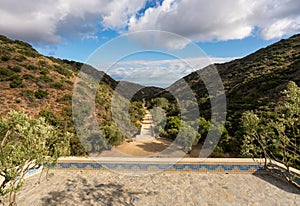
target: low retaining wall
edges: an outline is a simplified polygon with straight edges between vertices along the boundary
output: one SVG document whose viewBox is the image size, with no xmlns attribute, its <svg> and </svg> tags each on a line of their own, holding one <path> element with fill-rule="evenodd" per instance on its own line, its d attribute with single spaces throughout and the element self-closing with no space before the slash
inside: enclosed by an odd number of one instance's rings
<svg viewBox="0 0 300 206">
<path fill-rule="evenodd" d="M 200 172 L 201 173 L 252 173 L 260 171 L 264 171 L 264 167 L 263 169 L 258 162 L 252 159 L 236 158 L 208 158 L 204 159 L 198 158 L 185 158 L 181 159 L 169 158 L 97 158 L 80 158 L 69 157 L 65 158 L 60 158 L 57 165 L 51 169 L 60 170 L 104 170 L 136 172 L 140 172 L 175 171 Z"/>
<path fill-rule="evenodd" d="M 282 172 L 281 168 L 285 169 L 281 164 L 272 162 L 277 167 L 268 167 L 268 171 L 264 166 L 264 159 L 234 158 L 184 158 L 180 159 L 172 158 L 111 158 L 103 157 L 99 158 L 77 157 L 64 157 L 58 159 L 58 164 L 51 168 L 52 170 L 61 171 L 71 170 L 88 171 L 113 171 L 133 174 L 163 172 L 181 172 L 214 173 L 232 174 L 237 173 L 249 174 L 256 173 L 264 173 L 271 174 L 276 177 L 283 178 Z M 290 176 L 293 177 L 294 181 L 297 185 L 300 185 L 300 171 L 293 168 L 292 167 Z M 39 173 L 43 170 L 40 168 L 28 171 L 26 178 Z"/>
</svg>

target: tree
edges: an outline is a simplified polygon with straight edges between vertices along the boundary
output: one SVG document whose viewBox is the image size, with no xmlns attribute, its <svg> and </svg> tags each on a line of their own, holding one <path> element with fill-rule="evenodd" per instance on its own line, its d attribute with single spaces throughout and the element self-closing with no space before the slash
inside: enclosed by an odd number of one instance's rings
<svg viewBox="0 0 300 206">
<path fill-rule="evenodd" d="M 198 133 L 200 136 L 200 140 L 203 141 L 204 141 L 206 137 L 210 127 L 210 122 L 205 119 L 206 118 L 200 117 L 198 122 L 199 126 L 198 129 Z"/>
<path fill-rule="evenodd" d="M 72 136 L 68 133 L 61 133 L 54 127 L 45 122 L 44 118 L 35 119 L 28 117 L 26 114 L 13 111 L 9 113 L 8 118 L 2 118 L 0 122 L 0 194 L 2 200 L 7 195 L 9 195 L 9 199 L 10 205 L 16 205 L 16 193 L 21 187 L 24 181 L 24 177 L 28 172 L 30 170 L 39 166 L 46 168 L 56 163 L 59 156 L 69 154 L 69 140 Z"/>
<path fill-rule="evenodd" d="M 293 82 L 289 82 L 287 89 L 283 92 L 284 96 L 284 101 L 281 102 L 275 107 L 274 112 L 268 112 L 270 113 L 262 112 L 260 115 L 256 114 L 252 111 L 245 112 L 243 115 L 242 120 L 244 132 L 244 138 L 242 148 L 242 155 L 253 157 L 261 157 L 265 158 L 265 166 L 267 166 L 267 160 L 275 160 L 275 161 L 283 164 L 287 169 L 282 173 L 289 181 L 293 181 L 290 176 L 285 174 L 290 174 L 290 167 L 292 166 L 299 169 L 300 157 L 300 88 Z"/>
<path fill-rule="evenodd" d="M 142 127 L 140 123 L 144 116 L 145 116 L 146 112 L 144 108 L 143 107 L 142 102 L 134 101 L 135 102 L 130 102 L 129 110 L 130 118 L 131 122 L 135 124 L 134 125 L 138 128 Z"/>
<path fill-rule="evenodd" d="M 179 131 L 180 125 L 181 125 L 181 121 L 179 117 L 177 116 L 171 116 L 167 118 L 167 122 L 164 130 L 162 133 L 162 135 L 166 137 L 171 139 L 175 139 L 176 138 Z"/>
<path fill-rule="evenodd" d="M 115 124 L 110 124 L 112 125 L 106 125 L 102 127 L 102 130 L 105 138 L 107 142 L 109 142 L 112 146 L 116 146 L 119 145 L 125 141 L 125 137 L 120 130 Z"/>
<path fill-rule="evenodd" d="M 176 139 L 176 141 L 179 145 L 183 146 L 185 152 L 189 152 L 190 151 L 192 146 L 196 144 L 197 144 L 198 141 L 200 136 L 198 134 L 196 130 L 191 126 L 185 122 L 183 121 L 181 121 L 180 126 L 180 131 Z"/>
</svg>

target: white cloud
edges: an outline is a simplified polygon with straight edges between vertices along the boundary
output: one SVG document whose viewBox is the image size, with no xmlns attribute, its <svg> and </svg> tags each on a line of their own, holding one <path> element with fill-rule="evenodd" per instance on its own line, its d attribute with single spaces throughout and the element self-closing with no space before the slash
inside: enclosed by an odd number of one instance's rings
<svg viewBox="0 0 300 206">
<path fill-rule="evenodd" d="M 133 61 L 119 62 L 109 69 L 105 67 L 99 69 L 106 72 L 115 79 L 118 80 L 128 81 L 136 83 L 147 86 L 158 86 L 164 88 L 166 88 L 179 79 L 187 75 L 212 63 L 220 63 L 232 60 L 233 58 L 214 58 L 201 57 L 197 58 L 178 59 L 172 60 L 163 60 L 149 61 L 139 60 Z"/>
<path fill-rule="evenodd" d="M 9 37 L 28 41 L 32 43 L 47 43 L 54 44 L 62 41 L 64 37 L 73 36 L 78 36 L 81 38 L 92 37 L 99 29 L 99 24 L 101 24 L 104 29 L 107 28 L 117 29 L 125 27 L 132 16 L 145 5 L 145 0 L 135 0 L 131 1 L 127 0 L 89 0 L 85 1 L 79 0 L 32 0 L 28 1 L 10 0 L 1 0 L 0 5 L 0 33 L 9 36 Z"/>
<path fill-rule="evenodd" d="M 262 35 L 264 39 L 268 40 L 276 38 L 279 38 L 286 34 L 292 34 L 298 32 L 300 29 L 300 16 L 299 16 L 294 19 L 288 18 L 286 18 L 277 20 L 272 24 L 267 26 L 261 30 L 261 35 Z"/>
<path fill-rule="evenodd" d="M 103 16 L 103 20 L 102 22 L 104 27 L 108 28 L 117 29 L 121 29 L 127 26 L 129 19 L 133 18 L 138 11 L 145 6 L 145 1 L 143 0 L 114 0 L 116 1 L 111 1 L 108 5 L 105 13 Z"/>
<path fill-rule="evenodd" d="M 172 32 L 189 38 L 195 41 L 228 40 L 235 39 L 241 39 L 253 35 L 258 35 L 255 33 L 258 29 L 258 34 L 267 40 L 281 37 L 287 34 L 292 34 L 300 31 L 300 0 L 228 0 L 224 1 L 216 0 L 165 0 L 161 5 L 154 8 L 149 8 L 142 17 L 136 18 L 131 18 L 129 24 L 129 31 L 150 30 L 154 29 Z M 172 39 L 168 41 L 164 41 L 168 48 L 172 44 Z"/>
<path fill-rule="evenodd" d="M 147 8 L 143 14 L 137 13 L 145 7 L 146 0 L 89 0 L 85 1 L 79 0 L 31 0 L 27 1 L 11 0 L 0 0 L 0 33 L 10 37 L 28 41 L 32 43 L 46 43 L 54 44 L 60 42 L 65 38 L 71 36 L 83 38 L 93 37 L 98 32 L 103 29 L 113 29 L 119 32 L 129 31 L 154 30 L 160 30 L 172 32 L 187 37 L 194 41 L 226 40 L 233 39 L 241 39 L 253 35 L 259 35 L 267 40 L 281 37 L 287 34 L 293 34 L 300 31 L 300 0 L 228 0 L 224 1 L 220 0 L 166 0 L 154 7 Z M 180 49 L 184 47 L 187 43 L 178 41 L 178 38 L 172 39 L 165 38 L 162 34 L 156 41 L 164 45 L 169 48 Z M 143 41 L 149 43 L 149 38 Z"/>
</svg>

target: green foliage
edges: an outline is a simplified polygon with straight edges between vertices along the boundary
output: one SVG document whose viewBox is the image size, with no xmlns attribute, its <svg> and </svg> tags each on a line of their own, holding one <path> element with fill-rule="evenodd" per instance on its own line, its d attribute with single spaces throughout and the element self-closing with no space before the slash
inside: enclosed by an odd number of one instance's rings
<svg viewBox="0 0 300 206">
<path fill-rule="evenodd" d="M 152 100 L 152 105 L 157 106 L 155 107 L 159 107 L 165 110 L 168 110 L 169 106 L 169 101 L 165 98 L 156 98 Z"/>
<path fill-rule="evenodd" d="M 32 48 L 32 46 L 30 44 L 16 40 L 15 39 L 15 43 L 19 44 L 20 46 L 17 47 L 21 48 L 17 51 L 22 55 L 23 55 L 27 57 L 31 57 L 34 58 L 39 56 L 38 52 Z"/>
<path fill-rule="evenodd" d="M 180 112 L 177 102 L 175 101 L 170 97 L 169 101 L 167 98 L 163 97 L 159 97 L 154 99 L 153 98 L 150 102 L 150 104 L 149 108 L 158 107 L 162 109 L 166 112 L 166 116 L 178 116 Z"/>
<path fill-rule="evenodd" d="M 47 123 L 56 127 L 60 126 L 61 122 L 59 118 L 56 117 L 52 111 L 44 109 L 42 109 L 39 113 L 40 117 L 43 117 Z"/>
<path fill-rule="evenodd" d="M 73 135 L 70 140 L 70 155 L 73 156 L 81 156 L 86 155 L 86 151 L 78 137 L 79 136 Z"/>
<path fill-rule="evenodd" d="M 40 73 L 41 75 L 45 75 L 49 74 L 49 71 L 45 69 L 41 70 Z"/>
<path fill-rule="evenodd" d="M 72 108 L 70 107 L 67 107 L 63 108 L 62 113 L 61 112 L 62 119 L 60 118 L 56 115 L 50 110 L 42 109 L 39 113 L 40 117 L 43 117 L 47 123 L 53 126 L 59 131 L 63 133 L 68 132 L 72 134 L 72 136 L 70 139 L 70 146 L 69 144 L 70 150 L 70 155 L 75 155 L 75 156 L 79 155 L 81 156 L 86 154 L 85 148 L 83 146 L 79 139 L 75 133 L 75 129 L 72 120 Z"/>
<path fill-rule="evenodd" d="M 21 72 L 21 67 L 17 66 L 12 66 L 14 67 L 8 66 L 8 70 L 9 69 L 14 72 L 18 72 L 16 73 Z"/>
<path fill-rule="evenodd" d="M 43 75 L 38 78 L 38 79 L 46 83 L 53 82 L 54 80 L 50 77 L 47 76 L 47 75 Z"/>
<path fill-rule="evenodd" d="M 28 58 L 24 57 L 26 56 L 20 55 L 13 58 L 18 62 L 22 62 L 26 60 Z"/>
<path fill-rule="evenodd" d="M 180 132 L 177 137 L 176 142 L 181 145 L 185 148 L 191 147 L 193 145 L 197 144 L 199 135 L 197 133 L 194 128 L 189 125 L 186 123 L 182 121 L 181 120 L 180 127 Z"/>
<path fill-rule="evenodd" d="M 23 77 L 23 79 L 35 79 L 35 77 L 33 75 L 29 74 L 24 74 Z"/>
<path fill-rule="evenodd" d="M 62 97 L 57 99 L 57 102 L 62 102 L 71 101 L 72 99 L 72 95 L 66 94 Z"/>
<path fill-rule="evenodd" d="M 74 84 L 72 81 L 68 80 L 65 81 L 65 82 L 70 85 L 73 86 Z"/>
<path fill-rule="evenodd" d="M 5 36 L 1 35 L 0 36 L 0 41 L 2 41 L 4 43 L 11 43 L 14 41 L 10 39 Z"/>
<path fill-rule="evenodd" d="M 135 101 L 130 103 L 129 111 L 131 122 L 135 124 L 136 127 L 140 127 L 139 121 L 140 122 L 142 120 L 146 113 L 144 108 L 143 107 L 142 102 Z"/>
<path fill-rule="evenodd" d="M 48 65 L 46 61 L 42 60 L 39 60 L 38 63 L 38 65 L 42 67 L 46 67 Z"/>
<path fill-rule="evenodd" d="M 55 82 L 51 84 L 51 87 L 57 89 L 64 90 L 65 88 L 63 84 L 59 82 Z"/>
<path fill-rule="evenodd" d="M 125 138 L 125 137 L 119 129 L 115 124 L 111 124 L 113 125 L 107 125 L 101 128 L 103 132 L 103 134 L 107 142 L 108 141 L 112 146 L 116 146 L 124 142 Z"/>
<path fill-rule="evenodd" d="M 293 166 L 299 169 L 300 161 L 300 89 L 294 82 L 289 82 L 287 89 L 283 93 L 286 99 L 275 107 L 274 112 L 268 112 L 270 113 L 263 112 L 259 115 L 251 111 L 249 112 L 245 112 L 242 119 L 244 132 L 244 139 L 242 147 L 242 155 L 253 157 L 263 157 L 267 159 L 271 159 L 284 164 L 289 171 L 289 167 Z"/>
<path fill-rule="evenodd" d="M 39 99 L 41 99 L 47 96 L 48 94 L 48 92 L 46 91 L 44 91 L 40 89 L 34 93 L 34 96 Z"/>
<path fill-rule="evenodd" d="M 208 133 L 210 126 L 210 122 L 206 120 L 202 117 L 200 117 L 198 123 L 198 134 L 201 136 L 199 137 L 201 141 L 204 141 Z"/>
<path fill-rule="evenodd" d="M 54 65 L 53 70 L 62 75 L 66 77 L 68 77 L 68 78 L 73 76 L 71 72 L 69 71 L 67 70 L 69 69 L 64 68 L 59 65 Z"/>
<path fill-rule="evenodd" d="M 213 157 L 224 157 L 225 153 L 227 152 L 231 152 L 235 151 L 233 150 L 235 142 L 232 141 L 229 137 L 228 133 L 226 129 L 223 125 L 212 123 L 210 123 L 210 133 L 211 131 L 214 135 L 215 136 L 219 136 L 220 138 L 219 142 L 210 156 Z"/>
<path fill-rule="evenodd" d="M 9 56 L 5 55 L 4 54 L 1 58 L 2 61 L 6 62 L 11 58 Z"/>
<path fill-rule="evenodd" d="M 0 67 L 0 78 L 5 78 L 10 76 L 11 74 L 12 76 L 12 71 L 6 68 L 2 67 Z"/>
<path fill-rule="evenodd" d="M 174 139 L 176 138 L 179 131 L 180 125 L 181 125 L 181 121 L 179 117 L 177 116 L 171 116 L 167 118 L 167 122 L 164 130 L 162 133 L 163 136 L 167 138 Z"/>
<path fill-rule="evenodd" d="M 19 75 L 14 75 L 10 77 L 9 80 L 11 80 L 10 87 L 11 88 L 17 88 L 24 87 L 24 86 L 21 79 Z"/>
<path fill-rule="evenodd" d="M 43 118 L 35 119 L 30 118 L 25 114 L 12 111 L 7 118 L 0 119 L 0 174 L 1 178 L 0 187 L 0 193 L 2 197 L 5 195 L 9 194 L 9 200 L 11 205 L 16 205 L 16 192 L 22 185 L 26 173 L 37 166 L 45 167 L 56 163 L 58 157 L 62 155 L 69 155 L 69 140 L 72 136 L 68 133 L 61 133 L 54 127 L 47 124 Z"/>
<path fill-rule="evenodd" d="M 30 64 L 26 64 L 25 68 L 29 70 L 34 70 L 32 71 L 37 70 L 39 69 L 34 65 Z"/>
</svg>

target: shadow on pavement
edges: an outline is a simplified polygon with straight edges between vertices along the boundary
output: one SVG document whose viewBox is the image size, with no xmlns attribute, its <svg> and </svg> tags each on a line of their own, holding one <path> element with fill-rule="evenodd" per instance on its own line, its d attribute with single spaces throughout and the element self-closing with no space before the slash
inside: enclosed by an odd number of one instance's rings
<svg viewBox="0 0 300 206">
<path fill-rule="evenodd" d="M 132 205 L 138 203 L 140 196 L 156 195 L 156 192 L 151 192 L 133 191 L 134 188 L 126 189 L 120 184 L 112 184 L 114 183 L 105 184 L 97 182 L 90 183 L 84 178 L 80 178 L 75 180 L 68 180 L 65 186 L 66 189 L 61 191 L 55 191 L 49 192 L 46 196 L 41 198 L 44 206 L 69 205 L 108 205 L 106 206 L 115 205 Z"/>
<path fill-rule="evenodd" d="M 256 171 L 253 175 L 275 186 L 287 192 L 295 194 L 300 194 L 300 189 L 299 189 L 295 186 L 288 182 L 284 180 L 273 176 L 267 172 L 268 173 L 257 172 Z"/>
</svg>

